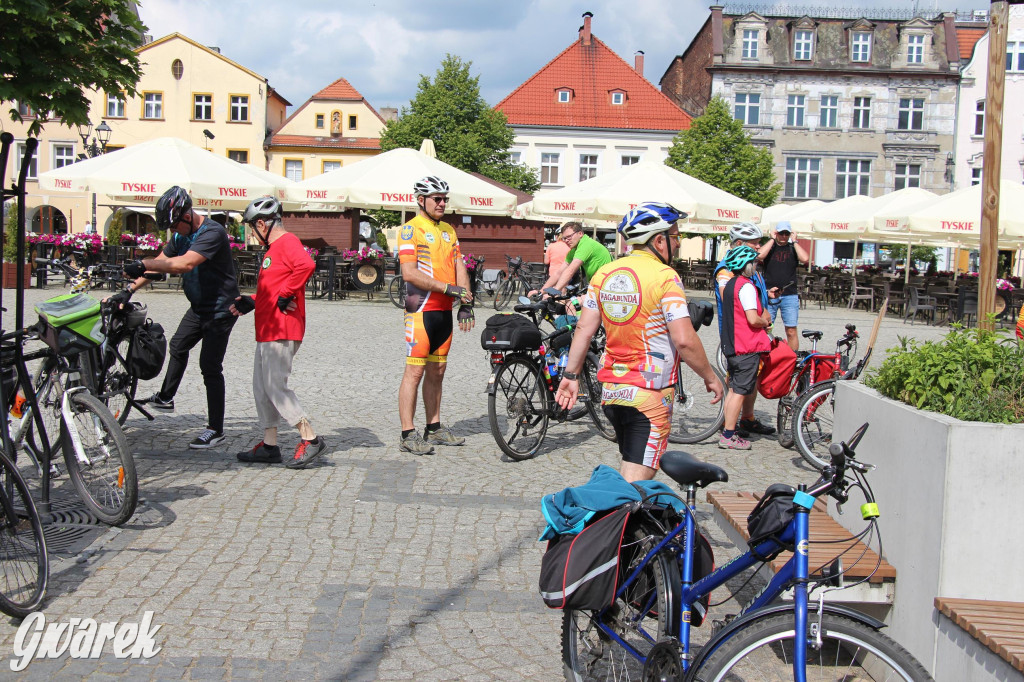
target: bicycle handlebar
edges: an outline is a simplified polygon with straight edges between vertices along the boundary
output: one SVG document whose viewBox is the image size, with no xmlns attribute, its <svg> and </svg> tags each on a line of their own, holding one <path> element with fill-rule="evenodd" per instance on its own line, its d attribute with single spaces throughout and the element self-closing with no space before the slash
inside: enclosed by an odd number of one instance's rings
<svg viewBox="0 0 1024 682">
<path fill-rule="evenodd" d="M 850 468 L 860 473 L 865 473 L 875 467 L 871 465 L 860 462 L 855 459 L 855 450 L 857 446 L 869 427 L 869 423 L 864 423 L 847 442 L 832 443 L 829 447 L 830 463 L 822 472 L 820 478 L 806 493 L 816 497 L 827 493 L 840 504 L 845 503 L 849 497 L 847 491 L 849 484 L 846 479 L 846 469 Z M 861 488 L 868 504 L 873 504 L 875 501 L 869 487 L 865 485 Z"/>
</svg>

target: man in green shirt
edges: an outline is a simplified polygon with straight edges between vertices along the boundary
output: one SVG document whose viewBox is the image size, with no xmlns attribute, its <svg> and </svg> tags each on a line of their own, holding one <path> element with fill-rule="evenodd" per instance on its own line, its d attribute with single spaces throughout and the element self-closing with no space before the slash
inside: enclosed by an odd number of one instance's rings
<svg viewBox="0 0 1024 682">
<path fill-rule="evenodd" d="M 608 249 L 599 242 L 584 234 L 582 224 L 578 222 L 569 222 L 561 227 L 560 239 L 569 246 L 570 250 L 566 256 L 565 267 L 559 272 L 552 274 L 540 289 L 552 287 L 562 290 L 582 267 L 587 282 L 598 269 L 612 260 Z"/>
</svg>

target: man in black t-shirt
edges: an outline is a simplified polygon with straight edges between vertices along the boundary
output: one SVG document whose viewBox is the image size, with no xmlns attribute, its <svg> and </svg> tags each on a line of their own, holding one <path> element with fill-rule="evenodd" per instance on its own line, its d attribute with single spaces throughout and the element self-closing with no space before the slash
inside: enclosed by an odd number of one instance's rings
<svg viewBox="0 0 1024 682">
<path fill-rule="evenodd" d="M 148 399 L 140 401 L 155 409 L 174 411 L 173 399 L 183 378 L 191 349 L 202 342 L 199 362 L 207 393 L 208 425 L 188 446 L 194 449 L 210 448 L 224 441 L 225 386 L 223 363 L 231 331 L 237 318 L 229 309 L 239 294 L 227 233 L 221 225 L 192 211 L 191 198 L 184 189 L 174 186 L 162 195 L 156 206 L 155 216 L 159 230 L 173 229 L 172 237 L 158 257 L 125 263 L 124 272 L 137 280 L 128 288 L 131 293 L 149 281 L 142 275 L 146 271 L 181 275 L 184 291 L 190 305 L 169 343 L 169 360 L 161 389 Z"/>
<path fill-rule="evenodd" d="M 770 298 L 767 306 L 773 326 L 777 315 L 781 311 L 788 345 L 795 351 L 799 351 L 799 337 L 797 328 L 799 312 L 799 292 L 796 272 L 798 264 L 807 264 L 810 256 L 795 240 L 791 241 L 791 224 L 787 221 L 781 221 L 775 226 L 774 234 L 770 233 L 773 238 L 759 248 L 758 259 L 764 263 L 764 278 L 768 291 L 777 286 L 780 293 L 778 298 Z"/>
</svg>

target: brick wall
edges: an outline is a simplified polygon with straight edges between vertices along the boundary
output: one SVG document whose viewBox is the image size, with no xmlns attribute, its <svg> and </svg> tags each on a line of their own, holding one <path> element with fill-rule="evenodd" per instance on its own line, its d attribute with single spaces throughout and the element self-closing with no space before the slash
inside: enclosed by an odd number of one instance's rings
<svg viewBox="0 0 1024 682">
<path fill-rule="evenodd" d="M 712 79 L 706 68 L 712 65 L 713 40 L 711 22 L 707 22 L 694 38 L 688 50 L 684 55 L 676 57 L 661 80 L 661 91 L 694 117 L 702 114 L 711 97 Z"/>
<path fill-rule="evenodd" d="M 486 259 L 484 269 L 506 269 L 505 255 L 520 256 L 527 262 L 543 262 L 544 246 L 544 224 L 537 221 L 516 220 L 506 217 L 471 216 L 471 223 L 462 223 L 462 216 L 446 216 L 447 221 L 455 227 L 463 254 L 471 253 L 477 256 L 483 255 Z"/>
<path fill-rule="evenodd" d="M 326 246 L 334 246 L 340 251 L 344 249 L 355 249 L 358 245 L 359 212 L 353 210 L 331 213 L 311 212 L 284 212 L 283 222 L 286 229 L 298 236 L 304 245 L 320 249 Z"/>
</svg>

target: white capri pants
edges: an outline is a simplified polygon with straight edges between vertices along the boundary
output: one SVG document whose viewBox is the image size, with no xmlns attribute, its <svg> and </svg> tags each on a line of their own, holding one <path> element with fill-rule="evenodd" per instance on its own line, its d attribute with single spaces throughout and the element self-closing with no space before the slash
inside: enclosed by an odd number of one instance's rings
<svg viewBox="0 0 1024 682">
<path fill-rule="evenodd" d="M 253 385 L 253 394 L 258 415 L 262 428 L 276 428 L 282 420 L 289 425 L 296 425 L 306 416 L 294 392 L 287 386 L 294 356 L 301 345 L 301 341 L 289 340 L 257 342 L 254 360 Z"/>
</svg>

